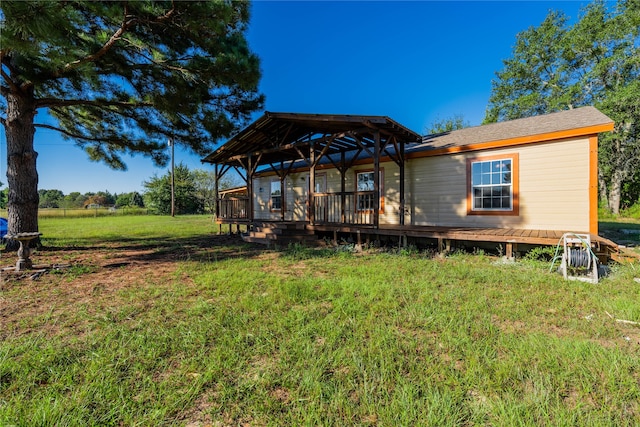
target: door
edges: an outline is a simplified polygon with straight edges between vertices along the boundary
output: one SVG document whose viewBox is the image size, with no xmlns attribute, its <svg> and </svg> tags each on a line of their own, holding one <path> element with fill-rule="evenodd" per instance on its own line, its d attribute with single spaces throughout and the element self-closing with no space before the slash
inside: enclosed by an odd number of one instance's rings
<svg viewBox="0 0 640 427">
<path fill-rule="evenodd" d="M 295 179 L 295 184 L 293 188 L 294 194 L 294 203 L 293 216 L 295 221 L 309 221 L 309 189 L 310 184 L 309 173 L 304 173 Z M 326 174 L 316 174 L 315 185 L 315 193 L 326 193 L 327 184 L 326 183 Z M 316 196 L 316 216 L 323 220 L 321 212 L 326 212 L 325 208 L 327 203 L 326 198 L 328 196 Z"/>
</svg>

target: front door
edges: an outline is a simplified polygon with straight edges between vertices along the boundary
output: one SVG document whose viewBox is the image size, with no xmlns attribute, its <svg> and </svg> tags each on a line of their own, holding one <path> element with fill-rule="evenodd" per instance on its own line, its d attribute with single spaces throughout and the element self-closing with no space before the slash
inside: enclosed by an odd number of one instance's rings
<svg viewBox="0 0 640 427">
<path fill-rule="evenodd" d="M 300 185 L 294 185 L 294 203 L 293 216 L 295 221 L 309 221 L 309 190 L 310 186 L 309 173 L 301 174 L 299 180 Z M 315 183 L 316 189 L 315 193 L 326 193 L 326 174 L 316 174 L 316 178 Z M 326 197 L 316 197 L 316 208 L 324 206 L 326 203 Z"/>
</svg>

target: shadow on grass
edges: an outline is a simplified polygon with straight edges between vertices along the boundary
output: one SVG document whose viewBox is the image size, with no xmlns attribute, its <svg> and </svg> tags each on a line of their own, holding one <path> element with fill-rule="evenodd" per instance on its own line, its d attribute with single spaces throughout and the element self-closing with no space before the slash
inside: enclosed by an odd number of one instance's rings
<svg viewBox="0 0 640 427">
<path fill-rule="evenodd" d="M 136 262 L 148 263 L 159 262 L 184 261 L 214 262 L 230 258 L 253 258 L 270 250 L 264 246 L 244 242 L 239 235 L 209 235 L 190 237 L 178 237 L 166 235 L 160 236 L 133 238 L 86 238 L 69 243 L 65 238 L 50 238 L 44 239 L 45 245 L 38 250 L 43 256 L 53 256 L 60 254 L 71 261 L 91 259 L 93 253 L 98 260 L 98 252 L 109 253 L 108 259 L 112 261 L 101 266 L 107 268 L 114 268 Z"/>
<path fill-rule="evenodd" d="M 599 234 L 615 242 L 615 243 L 629 247 L 640 247 L 640 221 L 635 220 L 625 219 L 626 220 L 614 221 L 613 220 L 607 221 L 599 221 Z"/>
</svg>

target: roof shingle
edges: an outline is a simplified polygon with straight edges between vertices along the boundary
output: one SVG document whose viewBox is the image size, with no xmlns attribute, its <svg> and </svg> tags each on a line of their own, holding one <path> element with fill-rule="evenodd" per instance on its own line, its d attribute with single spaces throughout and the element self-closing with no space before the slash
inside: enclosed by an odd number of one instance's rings
<svg viewBox="0 0 640 427">
<path fill-rule="evenodd" d="M 419 151 L 460 147 L 547 134 L 611 124 L 614 121 L 594 107 L 588 106 L 559 112 L 473 127 L 443 133 L 423 136 L 422 143 L 413 145 L 406 151 Z"/>
</svg>

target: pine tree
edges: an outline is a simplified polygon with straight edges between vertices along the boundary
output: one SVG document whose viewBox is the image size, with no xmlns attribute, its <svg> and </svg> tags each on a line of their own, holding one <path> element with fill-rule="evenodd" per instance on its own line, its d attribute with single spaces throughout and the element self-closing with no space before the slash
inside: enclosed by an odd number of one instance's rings
<svg viewBox="0 0 640 427">
<path fill-rule="evenodd" d="M 121 154 L 144 153 L 160 166 L 167 162 L 165 146 L 169 137 L 200 155 L 208 154 L 219 139 L 227 137 L 249 121 L 251 113 L 261 108 L 264 99 L 257 89 L 260 76 L 259 59 L 249 49 L 244 34 L 248 24 L 250 4 L 243 1 L 140 1 L 126 2 L 66 1 L 0 1 L 2 30 L 0 34 L 0 121 L 5 128 L 7 141 L 8 212 L 9 232 L 37 232 L 38 182 L 34 136 L 37 128 L 46 128 L 56 130 L 85 150 L 91 160 L 102 161 L 114 168 L 126 169 Z M 36 113 L 43 110 L 56 120 L 55 125 L 36 122 Z"/>
</svg>

